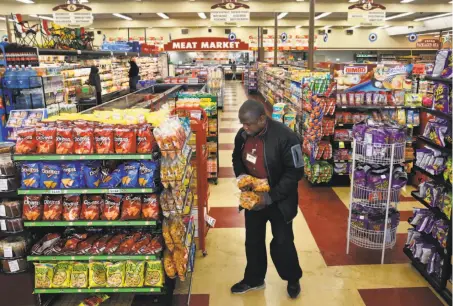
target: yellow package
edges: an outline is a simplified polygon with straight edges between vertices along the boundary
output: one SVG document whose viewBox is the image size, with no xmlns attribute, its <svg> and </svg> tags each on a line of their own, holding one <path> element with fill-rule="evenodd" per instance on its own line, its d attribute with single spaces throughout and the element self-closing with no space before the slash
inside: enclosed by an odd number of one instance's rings
<svg viewBox="0 0 453 306">
<path fill-rule="evenodd" d="M 88 286 L 88 264 L 86 263 L 81 263 L 77 262 L 73 264 L 70 282 L 70 287 L 73 288 L 87 288 Z"/>
<path fill-rule="evenodd" d="M 125 266 L 124 262 L 110 263 L 112 262 L 108 262 L 104 263 L 106 268 L 107 282 L 106 287 L 119 288 L 124 286 L 125 270 Z"/>
<path fill-rule="evenodd" d="M 146 263 L 145 282 L 145 286 L 156 287 L 163 287 L 164 283 L 164 274 L 162 262 L 159 260 L 155 260 L 153 261 L 147 261 Z"/>
<path fill-rule="evenodd" d="M 144 272 L 145 262 L 141 261 L 136 261 L 128 260 L 125 265 L 125 276 L 124 287 L 143 287 L 144 281 Z"/>
<path fill-rule="evenodd" d="M 96 288 L 105 287 L 107 282 L 106 269 L 106 267 L 103 262 L 91 262 L 89 265 L 89 287 L 92 288 Z"/>
<path fill-rule="evenodd" d="M 35 269 L 35 288 L 51 288 L 54 272 L 55 264 L 45 263 L 34 263 Z"/>
<path fill-rule="evenodd" d="M 70 262 L 61 262 L 57 263 L 54 270 L 54 274 L 52 282 L 52 288 L 68 288 L 70 284 L 71 273 L 72 269 L 72 263 Z"/>
</svg>

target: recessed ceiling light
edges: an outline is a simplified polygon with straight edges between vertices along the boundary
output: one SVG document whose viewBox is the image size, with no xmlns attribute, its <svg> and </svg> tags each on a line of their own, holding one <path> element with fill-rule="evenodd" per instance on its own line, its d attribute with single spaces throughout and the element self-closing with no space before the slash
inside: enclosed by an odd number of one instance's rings
<svg viewBox="0 0 453 306">
<path fill-rule="evenodd" d="M 130 17 L 122 14 L 116 13 L 111 14 L 116 17 L 121 18 L 127 20 L 134 20 Z"/>
<path fill-rule="evenodd" d="M 198 12 L 198 16 L 202 19 L 207 19 L 207 17 L 205 13 L 204 12 L 200 12 L 199 14 Z"/>
<path fill-rule="evenodd" d="M 16 0 L 16 1 L 27 4 L 34 4 L 34 1 L 32 0 Z"/>
<path fill-rule="evenodd" d="M 390 20 L 402 17 L 408 16 L 414 14 L 414 12 L 408 12 L 399 14 L 389 17 L 385 18 L 386 22 L 388 20 Z"/>
<path fill-rule="evenodd" d="M 400 3 L 410 3 L 416 0 L 401 0 Z"/>
<path fill-rule="evenodd" d="M 288 13 L 286 12 L 282 13 L 280 13 L 277 17 L 277 19 L 281 19 L 285 17 Z"/>
<path fill-rule="evenodd" d="M 326 12 L 322 13 L 316 16 L 314 19 L 317 20 L 327 16 L 331 14 L 331 12 Z"/>
<path fill-rule="evenodd" d="M 90 1 L 86 0 L 79 0 L 79 3 L 87 3 Z"/>
<path fill-rule="evenodd" d="M 450 15 L 452 15 L 453 13 L 443 13 L 445 14 L 441 14 L 433 16 L 426 17 L 414 19 L 414 21 L 422 21 L 432 19 L 443 17 Z"/>
<path fill-rule="evenodd" d="M 170 17 L 164 13 L 156 13 L 158 16 L 164 19 L 169 19 Z"/>
</svg>

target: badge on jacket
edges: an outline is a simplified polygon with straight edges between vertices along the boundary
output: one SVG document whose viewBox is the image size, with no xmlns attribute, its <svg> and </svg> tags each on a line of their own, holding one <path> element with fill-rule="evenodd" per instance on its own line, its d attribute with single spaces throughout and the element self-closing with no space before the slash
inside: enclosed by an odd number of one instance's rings
<svg viewBox="0 0 453 306">
<path fill-rule="evenodd" d="M 295 145 L 291 147 L 291 149 L 294 165 L 295 168 L 302 168 L 303 166 L 303 159 L 301 145 Z"/>
</svg>

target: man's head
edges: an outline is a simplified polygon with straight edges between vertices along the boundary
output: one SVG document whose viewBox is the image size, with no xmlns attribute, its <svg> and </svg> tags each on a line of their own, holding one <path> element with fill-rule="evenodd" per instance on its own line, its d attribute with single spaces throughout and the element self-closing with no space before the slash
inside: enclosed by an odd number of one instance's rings
<svg viewBox="0 0 453 306">
<path fill-rule="evenodd" d="M 245 131 L 249 136 L 253 136 L 258 134 L 265 128 L 267 118 L 263 104 L 254 100 L 246 100 L 242 105 L 239 110 L 239 119 Z"/>
</svg>

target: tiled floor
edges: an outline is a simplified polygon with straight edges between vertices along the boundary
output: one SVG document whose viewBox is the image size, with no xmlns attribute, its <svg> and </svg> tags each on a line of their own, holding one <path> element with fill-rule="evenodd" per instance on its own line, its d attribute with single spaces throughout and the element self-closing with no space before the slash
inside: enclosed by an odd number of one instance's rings
<svg viewBox="0 0 453 306">
<path fill-rule="evenodd" d="M 243 212 L 238 212 L 238 190 L 235 185 L 231 162 L 231 153 L 234 146 L 234 136 L 240 125 L 237 119 L 237 112 L 242 102 L 249 98 L 261 99 L 256 96 L 247 96 L 240 82 L 226 82 L 226 93 L 236 96 L 227 99 L 220 117 L 220 177 L 218 185 L 210 187 L 209 214 L 217 219 L 216 227 L 210 230 L 207 237 L 208 256 L 204 257 L 198 254 L 193 282 L 193 293 L 197 295 L 197 300 L 192 300 L 191 306 L 281 306 L 288 305 L 331 306 L 343 305 L 352 306 L 403 306 L 446 305 L 437 296 L 422 277 L 411 266 L 402 251 L 407 225 L 407 217 L 413 207 L 417 207 L 418 203 L 411 200 L 409 187 L 404 193 L 400 207 L 402 219 L 396 247 L 387 253 L 384 265 L 380 265 L 380 252 L 372 252 L 352 247 L 349 255 L 346 254 L 346 231 L 349 191 L 348 187 L 332 188 L 324 187 L 312 188 L 304 181 L 300 181 L 299 194 L 299 202 L 300 212 L 294 221 L 295 242 L 304 275 L 302 281 L 302 294 L 298 300 L 290 300 L 286 294 L 286 283 L 280 279 L 270 259 L 266 283 L 266 289 L 237 296 L 229 294 L 231 285 L 242 279 L 245 265 L 244 237 L 245 237 Z M 268 243 L 272 237 L 269 226 L 267 236 Z"/>
</svg>

